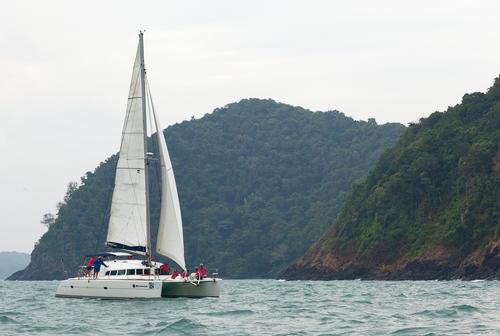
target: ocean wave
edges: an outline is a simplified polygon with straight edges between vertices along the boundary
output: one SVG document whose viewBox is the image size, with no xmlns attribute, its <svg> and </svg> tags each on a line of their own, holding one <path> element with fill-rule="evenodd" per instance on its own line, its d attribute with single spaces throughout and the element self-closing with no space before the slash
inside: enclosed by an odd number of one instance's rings
<svg viewBox="0 0 500 336">
<path fill-rule="evenodd" d="M 181 319 L 169 324 L 154 332 L 155 335 L 182 335 L 199 334 L 203 334 L 206 328 L 204 325 L 193 320 L 184 318 Z"/>
<path fill-rule="evenodd" d="M 470 305 L 464 304 L 460 304 L 462 305 L 456 305 L 449 308 L 455 309 L 459 311 L 470 312 L 478 312 L 481 310 L 478 308 Z"/>
<path fill-rule="evenodd" d="M 0 316 L 14 316 L 25 315 L 21 312 L 11 311 L 0 311 Z"/>
<path fill-rule="evenodd" d="M 419 312 L 412 314 L 414 315 L 425 316 L 435 318 L 439 318 L 450 317 L 456 315 L 457 315 L 457 311 L 453 309 L 443 308 L 445 309 L 427 310 L 419 311 Z"/>
<path fill-rule="evenodd" d="M 429 331 L 429 328 L 423 327 L 405 327 L 407 328 L 402 328 L 395 331 L 390 334 L 393 335 L 399 335 L 397 336 L 404 335 L 423 335 L 428 336 L 437 335 L 432 332 L 425 333 L 421 333 L 424 332 Z"/>
<path fill-rule="evenodd" d="M 9 324 L 19 324 L 19 322 L 14 319 L 9 317 L 5 315 L 0 315 L 0 324 L 4 324 L 2 323 Z"/>
<path fill-rule="evenodd" d="M 433 310 L 423 310 L 413 314 L 416 315 L 420 315 L 432 317 L 449 317 L 457 315 L 460 313 L 468 313 L 477 312 L 480 310 L 473 306 L 465 304 L 460 305 L 454 305 L 449 307 Z"/>
<path fill-rule="evenodd" d="M 234 316 L 249 315 L 254 313 L 254 311 L 246 309 L 242 309 L 238 310 L 220 311 L 204 313 L 204 315 L 211 316 Z"/>
</svg>

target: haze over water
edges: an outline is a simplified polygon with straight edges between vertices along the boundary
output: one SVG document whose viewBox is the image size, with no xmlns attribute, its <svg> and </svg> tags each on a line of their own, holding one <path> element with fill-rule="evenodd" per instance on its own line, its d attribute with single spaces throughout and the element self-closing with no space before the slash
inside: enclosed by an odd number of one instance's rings
<svg viewBox="0 0 500 336">
<path fill-rule="evenodd" d="M 500 281 L 465 282 L 461 281 L 405 281 L 395 282 L 373 281 L 344 281 L 316 282 L 308 281 L 286 282 L 271 280 L 226 280 L 224 284 L 221 298 L 189 299 L 127 300 L 68 299 L 53 297 L 58 282 L 12 282 L 0 281 L 0 335 L 12 335 L 18 333 L 35 335 L 74 334 L 133 335 L 379 335 L 500 335 Z"/>
</svg>

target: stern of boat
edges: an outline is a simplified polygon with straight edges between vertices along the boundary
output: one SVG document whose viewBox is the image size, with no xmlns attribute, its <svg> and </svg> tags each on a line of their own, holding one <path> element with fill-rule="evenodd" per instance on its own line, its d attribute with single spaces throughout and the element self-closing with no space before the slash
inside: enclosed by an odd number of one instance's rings
<svg viewBox="0 0 500 336">
<path fill-rule="evenodd" d="M 169 280 L 165 280 L 162 282 L 162 286 L 161 297 L 167 297 L 171 298 L 180 297 L 199 298 L 208 297 L 220 297 L 221 278 L 206 278 L 200 281 L 196 280 L 183 280 L 177 281 Z"/>
</svg>

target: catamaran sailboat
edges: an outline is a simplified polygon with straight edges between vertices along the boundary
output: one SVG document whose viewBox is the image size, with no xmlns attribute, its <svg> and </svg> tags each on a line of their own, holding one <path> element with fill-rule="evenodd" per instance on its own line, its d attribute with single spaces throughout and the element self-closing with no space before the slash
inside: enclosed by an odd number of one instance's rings
<svg viewBox="0 0 500 336">
<path fill-rule="evenodd" d="M 92 256 L 104 258 L 105 265 L 94 275 L 89 272 L 61 281 L 55 295 L 61 297 L 130 298 L 192 297 L 219 297 L 221 280 L 215 273 L 211 277 L 198 274 L 184 275 L 187 270 L 185 262 L 182 222 L 180 207 L 174 175 L 163 132 L 153 104 L 145 70 L 143 34 L 141 31 L 133 70 L 124 125 L 112 199 L 106 245 L 121 250 L 120 252 L 106 252 Z M 156 248 L 157 253 L 171 259 L 184 271 L 182 276 L 164 274 L 160 272 L 161 263 L 154 261 L 152 255 L 150 225 L 148 178 L 148 164 L 158 159 L 161 167 L 161 209 Z M 148 120 L 155 127 L 158 146 L 159 158 L 157 159 L 148 151 L 147 136 Z"/>
</svg>

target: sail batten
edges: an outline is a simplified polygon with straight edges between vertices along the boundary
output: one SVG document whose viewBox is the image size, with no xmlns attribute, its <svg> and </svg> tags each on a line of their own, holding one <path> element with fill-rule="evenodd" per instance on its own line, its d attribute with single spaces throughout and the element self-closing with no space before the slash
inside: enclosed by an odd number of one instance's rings
<svg viewBox="0 0 500 336">
<path fill-rule="evenodd" d="M 145 167 L 144 126 L 142 106 L 143 96 L 141 92 L 141 70 L 140 47 L 138 47 L 134 64 L 128 98 L 127 110 L 124 124 L 118 162 L 116 168 L 115 185 L 113 193 L 107 239 L 107 245 L 115 247 L 140 251 L 147 246 L 147 212 Z"/>
</svg>

